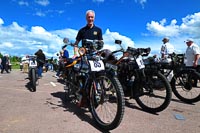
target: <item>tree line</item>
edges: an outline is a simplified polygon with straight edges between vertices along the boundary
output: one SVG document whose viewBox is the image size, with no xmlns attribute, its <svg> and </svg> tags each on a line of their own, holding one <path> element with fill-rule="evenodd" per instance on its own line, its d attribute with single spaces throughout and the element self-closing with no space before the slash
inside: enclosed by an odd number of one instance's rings
<svg viewBox="0 0 200 133">
<path fill-rule="evenodd" d="M 20 62 L 21 61 L 21 57 L 15 56 L 9 56 L 10 61 L 13 62 Z M 2 52 L 1 54 L 0 52 L 0 58 L 4 57 L 3 56 Z"/>
</svg>

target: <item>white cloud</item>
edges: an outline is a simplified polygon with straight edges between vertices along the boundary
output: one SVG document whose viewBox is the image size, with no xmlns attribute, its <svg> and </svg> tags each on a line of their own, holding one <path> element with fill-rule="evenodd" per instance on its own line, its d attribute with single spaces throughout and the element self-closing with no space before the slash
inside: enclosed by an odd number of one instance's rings
<svg viewBox="0 0 200 133">
<path fill-rule="evenodd" d="M 45 54 L 49 57 L 55 57 L 57 52 L 61 51 L 60 50 L 63 45 L 63 38 L 66 37 L 72 42 L 75 42 L 76 34 L 77 36 L 78 31 L 73 29 L 64 29 L 52 31 L 47 31 L 47 30 L 40 26 L 35 26 L 31 27 L 31 30 L 27 30 L 24 26 L 20 26 L 17 22 L 13 22 L 11 25 L 5 26 L 0 26 L 0 45 L 1 53 L 7 53 L 11 55 L 12 56 L 23 56 L 28 54 L 30 55 L 35 53 L 39 48 L 43 50 Z M 122 43 L 125 49 L 128 46 L 134 46 L 134 42 L 129 38 L 125 36 L 121 35 L 117 32 L 111 32 L 108 28 L 104 34 L 103 33 L 104 43 L 105 43 L 104 48 L 115 50 L 119 48 L 117 44 L 114 44 L 116 38 L 117 39 L 122 40 Z M 68 47 L 70 55 L 71 57 L 73 53 L 72 47 Z M 0 20 L 3 21 L 1 18 Z"/>
<path fill-rule="evenodd" d="M 35 4 L 36 3 L 42 6 L 46 6 L 50 4 L 49 0 L 35 0 Z"/>
<path fill-rule="evenodd" d="M 3 42 L 2 45 L 3 46 L 7 48 L 9 48 L 13 47 L 13 44 L 10 42 Z"/>
<path fill-rule="evenodd" d="M 29 6 L 29 3 L 26 1 L 18 1 L 18 4 L 24 6 Z"/>
<path fill-rule="evenodd" d="M 177 23 L 175 19 L 171 21 L 172 22 L 168 25 L 165 25 L 167 21 L 165 20 L 167 19 L 163 19 L 159 22 L 151 21 L 151 23 L 147 23 L 147 29 L 154 34 L 158 36 L 175 36 L 179 35 L 179 26 L 175 24 Z"/>
<path fill-rule="evenodd" d="M 39 11 L 38 11 L 34 14 L 37 16 L 43 17 L 47 15 L 43 12 Z"/>
<path fill-rule="evenodd" d="M 175 37 L 188 36 L 192 36 L 194 38 L 200 39 L 199 28 L 200 30 L 200 12 L 196 13 L 192 14 L 194 15 L 189 15 L 183 18 L 182 17 L 182 22 L 179 26 L 177 23 L 177 20 L 175 19 L 171 20 L 170 24 L 166 25 L 167 21 L 166 19 L 162 19 L 160 22 L 152 21 L 145 26 L 147 26 L 147 30 L 149 30 L 153 35 L 158 36 L 164 36 Z"/>
<path fill-rule="evenodd" d="M 93 2 L 100 2 L 98 3 L 103 2 L 104 2 L 104 0 L 93 0 Z"/>
<path fill-rule="evenodd" d="M 136 3 L 139 3 L 144 9 L 144 4 L 148 1 L 146 0 L 135 0 Z"/>
<path fill-rule="evenodd" d="M 21 32 L 25 31 L 25 28 L 18 25 L 17 22 L 13 22 L 11 26 L 10 25 L 10 29 L 15 30 L 13 31 Z"/>
<path fill-rule="evenodd" d="M 200 38 L 199 30 L 200 28 L 200 12 L 196 13 L 192 14 L 194 15 L 189 15 L 184 18 L 182 18 L 182 24 L 180 26 L 180 30 L 181 32 L 190 36 L 193 36 L 195 38 Z"/>
<path fill-rule="evenodd" d="M 3 19 L 1 17 L 0 19 L 0 25 L 3 25 L 4 23 Z"/>
<path fill-rule="evenodd" d="M 47 31 L 42 27 L 38 26 L 31 27 L 31 31 L 29 31 L 25 28 L 19 25 L 15 22 L 14 21 L 11 25 L 7 26 L 0 26 L 1 35 L 0 36 L 0 42 L 1 50 L 0 52 L 9 53 L 10 55 L 14 55 L 19 56 L 29 54 L 33 54 L 40 48 L 42 48 L 49 56 L 53 56 L 59 50 L 63 44 L 62 42 L 62 38 L 58 37 L 58 36 Z"/>
<path fill-rule="evenodd" d="M 109 49 L 115 50 L 120 47 L 116 44 L 114 44 L 115 40 L 121 40 L 122 42 L 122 46 L 126 49 L 128 46 L 133 47 L 134 47 L 134 42 L 129 38 L 125 36 L 121 35 L 117 32 L 110 32 L 110 31 L 108 28 L 103 36 L 104 42 L 104 48 Z"/>
<path fill-rule="evenodd" d="M 65 3 L 67 5 L 73 4 L 73 0 L 66 0 Z"/>
</svg>

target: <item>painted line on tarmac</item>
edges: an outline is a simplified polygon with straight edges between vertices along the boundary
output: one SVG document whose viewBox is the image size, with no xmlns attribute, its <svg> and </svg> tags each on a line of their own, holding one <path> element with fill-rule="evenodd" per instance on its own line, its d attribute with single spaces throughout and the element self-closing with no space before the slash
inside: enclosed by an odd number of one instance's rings
<svg viewBox="0 0 200 133">
<path fill-rule="evenodd" d="M 2 89 L 7 90 L 14 90 L 20 92 L 30 92 L 30 90 L 26 89 L 22 89 L 8 88 L 4 88 L 6 87 L 2 88 Z M 44 93 L 50 93 L 47 91 L 43 91 L 38 89 L 38 91 L 36 88 L 36 92 L 33 93 L 41 92 Z M 1 92 L 1 88 L 0 86 L 0 90 Z"/>
<path fill-rule="evenodd" d="M 51 81 L 52 82 L 42 84 L 46 86 L 47 86 L 51 85 L 55 87 L 56 86 L 61 83 L 55 83 Z"/>
<path fill-rule="evenodd" d="M 50 82 L 52 86 L 56 87 L 55 86 L 57 85 L 53 82 Z"/>
</svg>

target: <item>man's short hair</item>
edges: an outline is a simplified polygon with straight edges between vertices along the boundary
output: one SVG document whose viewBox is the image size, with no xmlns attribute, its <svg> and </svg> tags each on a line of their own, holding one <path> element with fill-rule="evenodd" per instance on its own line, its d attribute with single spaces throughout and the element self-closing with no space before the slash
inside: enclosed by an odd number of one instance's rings
<svg viewBox="0 0 200 133">
<path fill-rule="evenodd" d="M 94 18 L 95 16 L 95 11 L 93 10 L 87 10 L 86 13 L 86 17 L 88 13 L 91 12 L 94 14 Z"/>
</svg>

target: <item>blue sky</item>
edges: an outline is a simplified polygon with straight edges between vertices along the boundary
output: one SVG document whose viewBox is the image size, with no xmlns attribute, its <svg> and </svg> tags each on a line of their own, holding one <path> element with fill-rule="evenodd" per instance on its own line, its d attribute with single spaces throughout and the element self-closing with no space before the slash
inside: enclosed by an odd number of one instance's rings
<svg viewBox="0 0 200 133">
<path fill-rule="evenodd" d="M 118 46 L 114 44 L 114 40 L 118 39 L 122 40 L 123 45 L 126 49 L 127 46 L 138 47 L 151 47 L 152 51 L 151 54 L 158 54 L 162 43 L 162 38 L 166 36 L 170 38 L 170 42 L 174 45 L 177 52 L 182 53 L 186 50 L 186 44 L 183 42 L 188 38 L 193 38 L 197 44 L 200 44 L 200 0 L 2 0 L 0 7 L 0 52 L 3 54 L 8 54 L 12 56 L 21 56 L 33 54 L 41 47 L 47 56 L 51 57 L 56 55 L 64 44 L 62 41 L 64 37 L 68 37 L 72 43 L 74 42 L 77 33 L 80 28 L 86 25 L 85 12 L 89 9 L 96 11 L 95 24 L 102 28 L 104 42 L 105 42 L 104 48 L 108 48 L 114 50 L 118 48 Z M 70 46 L 68 46 L 69 51 L 71 56 L 72 51 Z"/>
</svg>

